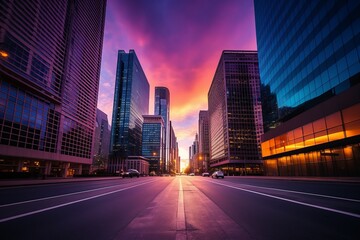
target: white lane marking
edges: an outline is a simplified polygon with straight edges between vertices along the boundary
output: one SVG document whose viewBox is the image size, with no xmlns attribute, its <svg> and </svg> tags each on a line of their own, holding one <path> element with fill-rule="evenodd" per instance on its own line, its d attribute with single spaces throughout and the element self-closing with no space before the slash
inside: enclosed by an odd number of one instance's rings
<svg viewBox="0 0 360 240">
<path fill-rule="evenodd" d="M 289 202 L 297 204 L 315 208 L 324 210 L 337 213 L 354 217 L 359 218 L 360 218 L 360 214 L 357 214 L 343 211 L 335 209 L 325 207 L 317 205 L 311 204 L 306 203 L 298 201 L 280 197 L 255 191 L 242 188 L 224 184 L 219 183 L 211 181 L 205 180 L 207 181 L 216 184 L 224 186 L 231 188 L 237 189 L 243 191 L 252 193 L 268 197 L 272 198 Z"/>
<path fill-rule="evenodd" d="M 66 203 L 38 210 L 26 213 L 17 215 L 11 217 L 0 219 L 0 223 L 5 222 L 19 218 L 43 212 L 58 208 L 70 205 L 81 202 L 97 198 L 108 195 L 126 190 L 133 188 L 150 183 L 155 181 L 150 181 L 148 182 L 147 182 L 139 184 L 129 187 L 121 189 L 116 190 L 109 192 L 97 195 L 90 197 L 84 198 L 79 200 L 73 201 Z"/>
<path fill-rule="evenodd" d="M 47 197 L 36 199 L 24 201 L 12 203 L 0 205 L 0 208 L 7 207 L 11 206 L 24 204 L 34 202 L 47 200 L 51 199 L 64 197 L 74 195 L 85 193 L 102 190 L 112 188 L 122 186 L 120 185 L 113 185 L 115 186 L 111 186 L 99 188 L 88 190 L 76 192 L 65 194 L 48 197 Z M 154 181 L 150 181 L 148 182 L 152 182 Z"/>
<path fill-rule="evenodd" d="M 242 186 L 246 186 L 258 188 L 263 189 L 279 191 L 293 193 L 305 195 L 315 196 L 319 197 L 335 199 L 340 200 L 356 202 L 360 202 L 360 200 L 356 199 L 346 198 L 339 197 L 327 195 L 318 194 L 305 192 L 295 191 L 282 189 L 272 188 L 256 186 L 255 185 L 241 184 Z"/>
<path fill-rule="evenodd" d="M 178 205 L 177 211 L 176 228 L 177 231 L 176 236 L 176 240 L 182 240 L 186 239 L 186 227 L 185 218 L 184 201 L 183 190 L 181 178 L 179 178 L 179 186 Z"/>
</svg>

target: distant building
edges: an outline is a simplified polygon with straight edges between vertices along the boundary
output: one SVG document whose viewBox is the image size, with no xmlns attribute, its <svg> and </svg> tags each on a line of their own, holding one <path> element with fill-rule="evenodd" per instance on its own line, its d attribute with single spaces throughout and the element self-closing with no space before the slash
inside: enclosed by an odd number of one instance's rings
<svg viewBox="0 0 360 240">
<path fill-rule="evenodd" d="M 169 154 L 169 173 L 175 174 L 176 172 L 180 172 L 180 167 L 176 167 L 181 163 L 178 163 L 179 159 L 179 153 L 178 144 L 174 129 L 173 128 L 171 120 L 170 123 L 170 142 L 169 147 L 170 145 Z"/>
<path fill-rule="evenodd" d="M 142 156 L 148 159 L 150 166 L 150 172 L 154 171 L 154 172 L 158 174 L 162 173 L 160 166 L 164 164 L 164 160 L 165 142 L 165 131 L 164 122 L 162 116 L 158 115 L 143 115 L 144 121 L 142 131 Z"/>
<path fill-rule="evenodd" d="M 111 155 L 108 170 L 113 173 L 121 170 L 124 166 L 124 162 L 127 156 L 141 156 L 142 152 L 142 135 L 143 115 L 148 115 L 149 103 L 149 84 L 144 72 L 134 50 L 130 50 L 128 54 L 124 50 L 119 50 L 118 55 L 113 110 L 111 130 L 111 143 L 110 141 Z"/>
<path fill-rule="evenodd" d="M 209 118 L 208 111 L 201 110 L 199 113 L 198 132 L 199 130 L 199 150 L 202 172 L 205 172 L 209 170 Z"/>
<path fill-rule="evenodd" d="M 164 160 L 165 160 L 161 170 L 164 173 L 169 173 L 170 159 L 170 93 L 168 89 L 169 88 L 157 86 L 159 87 L 155 87 L 154 115 L 160 115 L 162 116 L 164 120 L 165 132 L 165 145 Z"/>
<path fill-rule="evenodd" d="M 260 142 L 263 131 L 260 92 L 260 84 L 257 53 L 256 51 L 223 51 L 214 77 L 208 95 L 208 101 L 210 152 L 210 167 L 222 169 L 227 174 L 261 174 L 261 167 L 262 163 Z"/>
<path fill-rule="evenodd" d="M 360 32 L 360 1 L 331 1 L 311 0 L 293 1 L 281 0 L 275 1 L 255 0 L 256 27 L 261 81 L 267 93 L 264 98 L 264 106 L 265 131 L 262 141 L 262 151 L 266 175 L 295 176 L 360 176 L 360 170 Z"/>
<path fill-rule="evenodd" d="M 107 115 L 99 109 L 97 109 L 96 120 L 95 132 L 93 148 L 93 160 L 91 172 L 102 170 L 105 170 L 107 167 L 109 155 L 111 129 L 109 124 L 108 121 Z"/>
<path fill-rule="evenodd" d="M 0 173 L 14 173 L 21 172 L 25 174 L 34 175 L 41 174 L 66 177 L 76 174 L 88 173 L 93 157 L 92 151 L 99 83 L 100 67 L 102 51 L 106 4 L 106 0 L 82 0 L 74 1 L 65 0 L 61 1 L 1 1 L 0 34 L 0 101 Z"/>
<path fill-rule="evenodd" d="M 150 168 L 149 159 L 145 158 L 141 156 L 128 156 L 126 162 L 124 169 L 124 171 L 128 170 L 129 169 L 134 169 L 138 170 L 141 175 L 148 175 L 150 172 Z"/>
</svg>

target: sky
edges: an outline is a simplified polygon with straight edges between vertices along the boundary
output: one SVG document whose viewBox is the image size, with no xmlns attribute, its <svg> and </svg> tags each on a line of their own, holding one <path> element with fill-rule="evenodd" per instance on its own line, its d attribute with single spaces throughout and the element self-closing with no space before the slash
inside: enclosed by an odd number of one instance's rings
<svg viewBox="0 0 360 240">
<path fill-rule="evenodd" d="M 111 123 L 116 71 L 117 55 L 118 50 L 125 50 L 134 49 L 150 85 L 149 114 L 154 114 L 154 98 L 155 86 L 163 86 L 168 88 L 170 92 L 170 117 L 179 145 L 179 153 L 184 165 L 188 160 L 189 148 L 192 144 L 198 131 L 198 118 L 200 110 L 207 110 L 207 95 L 216 69 L 223 50 L 256 50 L 256 40 L 253 1 L 249 0 L 108 0 L 107 5 L 103 46 L 98 103 L 98 108 L 107 114 L 109 122 Z"/>
</svg>

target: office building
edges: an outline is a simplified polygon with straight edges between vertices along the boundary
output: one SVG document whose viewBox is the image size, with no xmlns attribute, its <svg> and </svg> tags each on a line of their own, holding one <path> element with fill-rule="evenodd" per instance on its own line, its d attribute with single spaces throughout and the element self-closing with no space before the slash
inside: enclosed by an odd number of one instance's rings
<svg viewBox="0 0 360 240">
<path fill-rule="evenodd" d="M 31 1 L 1 1 L 0 35 L 0 172 L 13 174 L 21 172 L 25 175 L 51 175 L 64 177 L 88 172 L 93 159 L 92 152 L 102 50 L 106 4 L 106 0 L 86 0 L 72 1 L 65 0 L 61 1 Z"/>
<path fill-rule="evenodd" d="M 165 141 L 165 132 L 164 121 L 161 115 L 143 115 L 144 120 L 142 132 L 142 156 L 149 160 L 150 168 L 149 172 L 154 172 L 157 174 L 161 174 L 164 168 L 164 161 Z"/>
<path fill-rule="evenodd" d="M 95 134 L 94 138 L 93 147 L 93 162 L 91 168 L 91 172 L 97 172 L 102 171 L 104 172 L 107 167 L 108 160 L 110 147 L 110 139 L 111 129 L 109 124 L 107 115 L 99 109 L 97 109 L 96 116 Z"/>
<path fill-rule="evenodd" d="M 138 58 L 134 50 L 129 50 L 128 54 L 123 50 L 119 50 L 118 54 L 113 109 L 111 132 L 111 143 L 110 141 L 111 154 L 109 166 L 108 170 L 113 173 L 123 170 L 124 162 L 128 156 L 141 156 L 142 152 L 142 135 L 143 115 L 148 115 L 149 103 L 149 84 Z"/>
<path fill-rule="evenodd" d="M 210 153 L 210 167 L 221 169 L 227 174 L 233 175 L 248 174 L 261 174 L 261 148 L 260 143 L 263 132 L 261 103 L 260 94 L 260 84 L 257 51 L 245 51 L 235 50 L 233 51 L 223 51 L 211 85 L 208 94 L 209 133 Z"/>
<path fill-rule="evenodd" d="M 170 155 L 170 101 L 170 94 L 169 90 L 165 87 L 161 87 L 159 86 L 155 88 L 154 115 L 160 115 L 162 116 L 164 120 L 165 132 L 165 147 L 164 158 L 165 160 L 164 165 L 162 171 L 165 173 L 169 173 Z"/>
<path fill-rule="evenodd" d="M 199 130 L 199 151 L 201 163 L 202 170 L 203 172 L 207 172 L 209 168 L 209 118 L 208 111 L 201 110 L 199 113 L 198 132 Z"/>
<path fill-rule="evenodd" d="M 272 115 L 265 127 L 266 131 L 262 140 L 262 151 L 266 175 L 315 176 L 360 176 L 360 170 L 360 74 L 360 47 L 360 1 L 305 1 L 272 1 L 255 0 L 255 11 L 259 64 L 262 85 L 268 89 L 268 96 L 273 95 L 276 101 L 272 104 L 276 109 L 270 107 L 264 110 L 264 116 Z"/>
<path fill-rule="evenodd" d="M 179 159 L 179 154 L 177 138 L 172 124 L 172 121 L 170 121 L 170 139 L 169 137 L 170 142 L 169 147 L 170 145 L 169 152 L 169 173 L 172 174 L 176 174 L 176 172 L 179 172 L 179 168 L 177 166 L 181 163 L 178 163 Z"/>
</svg>

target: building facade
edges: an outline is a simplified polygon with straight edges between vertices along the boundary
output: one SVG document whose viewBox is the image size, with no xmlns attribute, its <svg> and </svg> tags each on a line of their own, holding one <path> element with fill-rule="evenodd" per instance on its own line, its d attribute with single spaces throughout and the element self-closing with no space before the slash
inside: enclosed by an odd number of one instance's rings
<svg viewBox="0 0 360 240">
<path fill-rule="evenodd" d="M 360 1 L 277 1 L 271 2 L 259 0 L 255 0 L 256 28 L 260 71 L 262 84 L 277 101 L 272 104 L 276 109 L 269 107 L 263 114 L 268 116 L 273 115 L 270 125 L 265 126 L 266 131 L 262 140 L 262 149 L 265 169 L 267 175 L 315 176 L 360 176 L 360 99 L 359 95 L 360 69 L 360 14 Z"/>
<path fill-rule="evenodd" d="M 162 171 L 164 173 L 169 173 L 170 159 L 170 93 L 168 89 L 169 88 L 157 86 L 159 87 L 155 87 L 154 115 L 160 115 L 162 116 L 164 120 L 165 130 L 165 147 L 164 158 L 165 160 Z"/>
<path fill-rule="evenodd" d="M 242 51 L 223 51 L 222 55 L 208 93 L 209 135 L 210 149 L 210 168 L 221 168 L 226 174 L 236 175 L 245 174 L 261 174 L 261 148 L 260 143 L 263 132 L 262 112 L 260 94 L 260 84 L 257 51 Z"/>
<path fill-rule="evenodd" d="M 129 54 L 122 50 L 118 50 L 118 56 L 116 78 L 114 97 L 111 133 L 111 140 L 110 144 L 111 152 L 110 162 L 108 170 L 112 172 L 120 171 L 124 164 L 125 159 L 129 156 L 141 156 L 142 152 L 142 135 L 143 115 L 148 115 L 149 103 L 149 91 L 150 87 L 147 79 L 134 50 L 129 50 Z"/>
<path fill-rule="evenodd" d="M 161 169 L 163 169 L 164 161 L 165 141 L 165 132 L 164 121 L 161 115 L 143 115 L 144 120 L 142 132 L 142 156 L 148 159 L 150 164 L 150 172 L 155 172 L 157 175 L 162 173 Z"/>
<path fill-rule="evenodd" d="M 93 162 L 91 168 L 91 172 L 101 171 L 105 171 L 106 168 L 107 170 L 108 157 L 109 159 L 110 141 L 111 129 L 109 124 L 107 115 L 99 109 L 97 109 L 96 118 L 95 134 L 93 146 Z"/>
<path fill-rule="evenodd" d="M 177 166 L 181 163 L 177 163 L 179 162 L 179 152 L 177 139 L 172 123 L 172 121 L 170 121 L 170 142 L 169 147 L 170 145 L 169 152 L 169 173 L 171 174 L 175 174 L 178 172 L 180 172 L 180 168 L 178 167 Z"/>
<path fill-rule="evenodd" d="M 199 151 L 200 157 L 202 161 L 202 171 L 206 173 L 209 169 L 209 122 L 208 111 L 201 110 L 199 113 L 198 131 L 199 133 Z"/>
<path fill-rule="evenodd" d="M 51 175 L 64 177 L 89 171 L 92 160 L 92 153 L 101 59 L 104 28 L 106 1 L 89 0 L 66 1 L 40 1 L 35 4 L 29 1 L 1 1 L 0 36 L 0 139 L 0 172 L 14 173 L 19 172 L 34 174 Z"/>
</svg>

